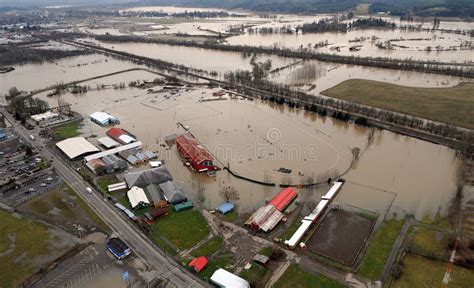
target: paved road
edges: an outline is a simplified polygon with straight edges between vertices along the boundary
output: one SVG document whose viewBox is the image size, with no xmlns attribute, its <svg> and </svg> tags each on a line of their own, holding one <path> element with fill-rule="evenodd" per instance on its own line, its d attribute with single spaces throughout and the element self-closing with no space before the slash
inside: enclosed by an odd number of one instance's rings
<svg viewBox="0 0 474 288">
<path fill-rule="evenodd" d="M 153 269 L 157 271 L 156 277 L 166 279 L 177 287 L 205 287 L 206 284 L 184 269 L 172 258 L 168 257 L 160 250 L 135 227 L 130 225 L 130 223 L 120 215 L 116 209 L 99 195 L 97 192 L 90 194 L 86 191 L 88 184 L 72 169 L 61 160 L 54 156 L 54 152 L 49 149 L 43 139 L 36 134 L 36 140 L 32 141 L 28 136 L 36 132 L 27 130 L 22 126 L 16 123 L 12 116 L 0 107 L 0 112 L 12 123 L 16 131 L 22 136 L 46 158 L 52 160 L 52 165 L 58 173 L 98 215 L 102 217 L 119 237 L 125 241 L 135 253 L 139 256 Z"/>
</svg>

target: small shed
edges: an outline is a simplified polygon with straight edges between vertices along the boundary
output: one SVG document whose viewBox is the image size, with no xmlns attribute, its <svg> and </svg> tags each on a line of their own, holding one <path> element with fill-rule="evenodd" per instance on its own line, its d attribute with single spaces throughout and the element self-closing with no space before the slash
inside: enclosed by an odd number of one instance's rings
<svg viewBox="0 0 474 288">
<path fill-rule="evenodd" d="M 216 208 L 216 212 L 217 211 L 222 214 L 224 214 L 224 215 L 233 211 L 235 206 L 234 205 L 234 204 L 228 202 L 224 202 L 226 203 L 223 203 Z"/>
<path fill-rule="evenodd" d="M 129 155 L 131 156 L 128 156 L 126 160 L 132 165 L 135 165 L 139 163 L 140 162 L 138 158 L 133 155 Z"/>
<path fill-rule="evenodd" d="M 194 207 L 192 202 L 190 201 L 186 201 L 188 202 L 185 202 L 178 204 L 174 206 L 176 212 L 179 212 L 184 211 L 190 209 Z"/>
<path fill-rule="evenodd" d="M 189 267 L 194 268 L 196 272 L 200 272 L 201 271 L 207 266 L 208 262 L 207 258 L 205 256 L 201 256 L 201 257 L 194 258 L 189 264 Z"/>
<path fill-rule="evenodd" d="M 269 262 L 270 258 L 267 256 L 260 254 L 256 254 L 253 259 L 256 262 L 260 264 L 265 265 Z"/>
</svg>

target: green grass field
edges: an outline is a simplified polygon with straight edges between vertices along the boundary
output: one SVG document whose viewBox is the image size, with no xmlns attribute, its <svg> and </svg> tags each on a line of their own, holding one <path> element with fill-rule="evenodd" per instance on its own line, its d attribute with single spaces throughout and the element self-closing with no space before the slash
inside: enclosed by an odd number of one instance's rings
<svg viewBox="0 0 474 288">
<path fill-rule="evenodd" d="M 188 210 L 180 212 L 175 212 L 174 208 L 170 206 L 168 215 L 159 219 L 153 223 L 152 228 L 158 234 L 166 238 L 178 248 L 181 249 L 188 249 L 192 247 L 207 236 L 210 231 L 209 227 L 206 221 L 199 211 L 195 209 Z"/>
<path fill-rule="evenodd" d="M 447 249 L 449 240 L 449 234 L 445 233 L 439 231 L 424 227 L 415 227 L 411 234 L 411 238 L 410 247 L 415 251 L 423 255 L 441 258 L 447 253 Z"/>
<path fill-rule="evenodd" d="M 54 241 L 59 242 L 59 239 L 49 233 L 48 229 L 45 225 L 25 219 L 20 219 L 0 210 L 0 287 L 19 287 L 22 281 L 38 270 L 42 266 L 47 264 L 48 260 L 51 256 L 57 257 L 63 253 L 66 247 L 59 249 L 51 247 L 49 242 Z"/>
<path fill-rule="evenodd" d="M 399 112 L 467 128 L 474 129 L 474 117 L 471 116 L 474 109 L 474 83 L 462 83 L 454 87 L 442 88 L 423 88 L 402 86 L 383 82 L 358 79 L 352 79 L 343 82 L 331 88 L 321 92 L 321 94 L 332 97 Z"/>
<path fill-rule="evenodd" d="M 56 140 L 60 140 L 79 136 L 81 133 L 79 131 L 82 126 L 82 122 L 73 122 L 61 126 L 55 129 L 54 128 L 54 133 Z"/>
<path fill-rule="evenodd" d="M 371 280 L 377 280 L 384 268 L 386 261 L 399 234 L 403 225 L 403 221 L 399 220 L 391 219 L 382 224 L 382 225 L 377 231 L 373 239 L 359 268 L 358 273 L 359 274 Z"/>
<path fill-rule="evenodd" d="M 265 278 L 265 274 L 267 273 L 267 269 L 264 267 L 256 263 L 252 263 L 252 265 L 248 270 L 244 269 L 241 271 L 239 276 L 246 280 L 250 283 L 252 287 L 264 287 L 265 282 L 264 284 L 263 282 Z"/>
<path fill-rule="evenodd" d="M 204 256 L 210 256 L 221 248 L 223 243 L 223 239 L 222 238 L 218 236 L 214 236 L 201 246 L 192 252 L 191 255 L 195 257 Z"/>
<path fill-rule="evenodd" d="M 296 264 L 289 265 L 289 267 L 278 281 L 274 285 L 275 288 L 285 288 L 289 287 L 293 288 L 304 287 L 316 287 L 333 288 L 346 287 L 345 285 L 322 275 L 314 275 L 303 270 Z"/>
<path fill-rule="evenodd" d="M 404 265 L 401 277 L 394 283 L 393 287 L 467 287 L 472 287 L 474 280 L 474 271 L 458 266 L 452 266 L 451 278 L 451 282 L 446 286 L 442 283 L 444 274 L 448 268 L 448 264 L 446 262 L 431 260 L 422 256 L 417 256 L 409 253 L 403 260 Z"/>
</svg>

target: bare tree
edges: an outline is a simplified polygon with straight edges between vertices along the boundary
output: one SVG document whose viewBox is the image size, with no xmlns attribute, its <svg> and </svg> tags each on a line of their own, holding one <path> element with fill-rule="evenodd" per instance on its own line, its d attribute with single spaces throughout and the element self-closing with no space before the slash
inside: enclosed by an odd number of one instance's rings
<svg viewBox="0 0 474 288">
<path fill-rule="evenodd" d="M 219 191 L 220 196 L 227 202 L 234 201 L 239 199 L 239 194 L 235 188 L 231 186 L 222 186 Z"/>
</svg>

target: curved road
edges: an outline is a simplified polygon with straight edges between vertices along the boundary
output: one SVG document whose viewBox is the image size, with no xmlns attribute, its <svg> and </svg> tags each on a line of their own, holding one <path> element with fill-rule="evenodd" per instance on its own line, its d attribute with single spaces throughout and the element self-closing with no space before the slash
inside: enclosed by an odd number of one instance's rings
<svg viewBox="0 0 474 288">
<path fill-rule="evenodd" d="M 55 156 L 42 138 L 38 137 L 36 129 L 30 131 L 20 125 L 18 125 L 11 115 L 0 107 L 0 111 L 13 126 L 19 135 L 26 139 L 44 158 L 52 160 L 51 164 L 56 170 L 56 171 L 76 192 L 112 229 L 118 236 L 128 244 L 135 254 L 139 256 L 148 264 L 150 268 L 157 271 L 156 278 L 166 279 L 177 287 L 206 287 L 207 285 L 188 271 L 183 269 L 174 259 L 167 256 L 160 250 L 135 227 L 131 225 L 129 221 L 122 217 L 115 208 L 99 195 L 97 191 L 95 193 L 89 194 L 85 189 L 90 186 L 72 169 Z M 35 134 L 36 141 L 31 141 L 29 134 Z"/>
</svg>

